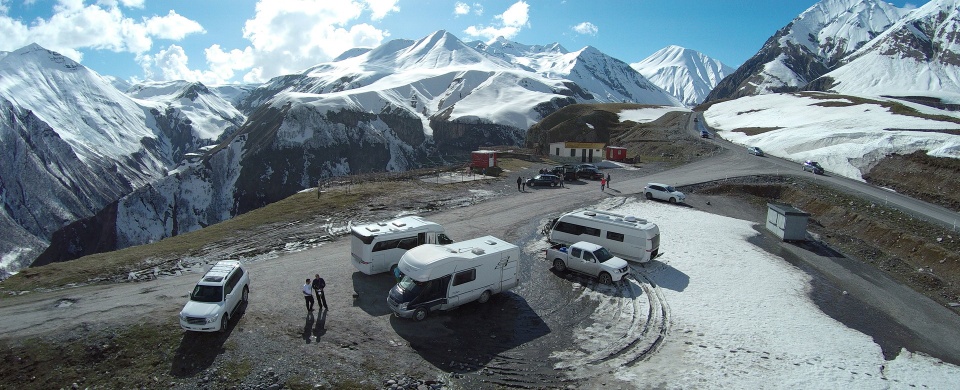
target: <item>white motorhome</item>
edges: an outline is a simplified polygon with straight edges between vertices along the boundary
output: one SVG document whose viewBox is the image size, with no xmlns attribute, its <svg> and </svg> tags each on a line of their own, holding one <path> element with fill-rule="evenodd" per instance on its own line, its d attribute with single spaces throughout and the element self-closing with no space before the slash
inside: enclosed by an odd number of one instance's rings
<svg viewBox="0 0 960 390">
<path fill-rule="evenodd" d="M 443 227 L 436 223 L 428 221 L 418 216 L 406 216 L 387 222 L 380 222 L 352 227 L 351 251 L 352 263 L 361 272 L 370 275 L 394 270 L 402 255 L 414 247 L 425 244 L 448 244 L 454 242 L 445 235 Z"/>
<path fill-rule="evenodd" d="M 403 256 L 399 264 L 400 271 L 404 273 L 404 278 L 388 293 L 387 302 L 392 311 L 401 317 L 423 320 L 429 312 L 436 310 L 448 310 L 473 301 L 484 303 L 493 295 L 510 289 L 518 285 L 519 281 L 517 273 L 520 251 L 517 246 L 492 236 L 486 236 L 470 240 L 446 245 L 423 245 L 408 251 Z"/>
<path fill-rule="evenodd" d="M 549 231 L 549 241 L 569 245 L 582 241 L 593 243 L 605 247 L 612 253 L 626 260 L 635 262 L 644 263 L 658 256 L 660 235 L 658 225 L 647 220 L 598 210 L 582 210 L 567 213 L 549 223 L 547 227 Z"/>
</svg>

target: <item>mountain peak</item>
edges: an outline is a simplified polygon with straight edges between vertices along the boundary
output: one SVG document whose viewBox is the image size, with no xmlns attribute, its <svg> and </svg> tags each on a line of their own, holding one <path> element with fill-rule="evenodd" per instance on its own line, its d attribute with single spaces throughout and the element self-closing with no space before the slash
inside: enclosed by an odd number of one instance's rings
<svg viewBox="0 0 960 390">
<path fill-rule="evenodd" d="M 12 52 L 2 59 L 15 58 L 17 62 L 23 63 L 26 60 L 34 62 L 43 67 L 51 67 L 56 69 L 69 70 L 74 70 L 83 67 L 79 63 L 57 52 L 45 48 L 36 43 L 32 43 Z"/>
<path fill-rule="evenodd" d="M 670 45 L 658 51 L 641 61 L 630 65 L 651 82 L 669 93 L 688 106 L 694 106 L 702 102 L 710 91 L 727 75 L 734 72 L 734 69 L 695 50 L 689 49 L 675 45 Z"/>
</svg>

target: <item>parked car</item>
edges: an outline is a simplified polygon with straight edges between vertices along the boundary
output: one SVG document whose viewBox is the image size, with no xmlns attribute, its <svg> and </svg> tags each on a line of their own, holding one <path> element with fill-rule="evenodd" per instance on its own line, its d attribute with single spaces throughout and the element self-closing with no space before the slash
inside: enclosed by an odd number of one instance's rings
<svg viewBox="0 0 960 390">
<path fill-rule="evenodd" d="M 764 155 L 764 153 L 760 148 L 756 147 L 750 147 L 747 152 L 753 155 L 763 157 Z"/>
<path fill-rule="evenodd" d="M 817 174 L 824 174 L 824 169 L 817 163 L 819 162 L 813 161 L 808 160 L 802 163 L 802 170 L 807 171 Z"/>
<path fill-rule="evenodd" d="M 565 165 L 563 166 L 555 166 L 551 171 L 551 173 L 560 177 L 564 180 L 569 181 L 573 181 L 577 180 L 576 170 L 574 166 L 570 165 L 570 166 Z"/>
<path fill-rule="evenodd" d="M 589 168 L 599 170 L 599 169 L 596 165 L 588 163 L 583 163 L 579 164 L 575 167 L 579 170 L 580 169 Z"/>
<path fill-rule="evenodd" d="M 643 192 L 646 199 L 655 199 L 664 200 L 673 203 L 684 202 L 685 196 L 683 193 L 678 191 L 671 186 L 665 184 L 655 183 L 648 183 Z"/>
<path fill-rule="evenodd" d="M 526 185 L 530 187 L 537 186 L 558 186 L 561 180 L 560 177 L 552 174 L 540 174 L 536 176 L 527 180 Z"/>
<path fill-rule="evenodd" d="M 552 261 L 553 267 L 557 272 L 574 271 L 598 278 L 601 284 L 612 284 L 621 280 L 629 275 L 629 267 L 626 261 L 612 254 L 602 246 L 584 241 L 580 241 L 568 247 L 558 243 L 545 251 L 545 257 L 547 261 Z"/>
<path fill-rule="evenodd" d="M 224 260 L 216 263 L 200 280 L 189 295 L 190 299 L 179 314 L 180 324 L 184 330 L 202 332 L 226 331 L 231 317 L 247 305 L 249 290 L 249 275 L 239 261 L 233 260 Z"/>
<path fill-rule="evenodd" d="M 709 132 L 705 130 L 701 130 L 700 134 L 701 138 L 711 138 Z"/>
<path fill-rule="evenodd" d="M 577 173 L 577 177 L 583 179 L 596 180 L 601 180 L 604 176 L 598 169 L 587 167 L 582 168 L 578 169 Z"/>
</svg>

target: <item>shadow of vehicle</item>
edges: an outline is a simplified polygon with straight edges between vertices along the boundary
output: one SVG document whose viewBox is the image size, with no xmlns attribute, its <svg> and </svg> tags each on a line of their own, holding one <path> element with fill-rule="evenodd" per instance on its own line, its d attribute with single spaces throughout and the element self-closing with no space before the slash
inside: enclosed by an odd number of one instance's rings
<svg viewBox="0 0 960 390">
<path fill-rule="evenodd" d="M 613 284 L 603 284 L 598 281 L 597 278 L 577 272 L 568 270 L 561 272 L 551 266 L 547 269 L 555 276 L 566 281 L 578 283 L 584 287 L 584 288 L 611 296 L 621 296 L 619 290 L 626 282 L 626 280 L 615 281 Z"/>
<path fill-rule="evenodd" d="M 645 276 L 650 282 L 660 287 L 674 291 L 681 292 L 688 286 L 690 280 L 689 276 L 667 264 L 656 260 L 651 260 L 641 266 L 631 262 L 631 267 L 634 272 L 638 272 Z"/>
<path fill-rule="evenodd" d="M 550 333 L 551 329 L 528 304 L 525 299 L 511 292 L 493 295 L 487 303 L 470 302 L 450 311 L 434 311 L 423 322 L 392 316 L 390 322 L 397 335 L 403 338 L 423 359 L 442 370 L 455 373 L 472 373 L 482 369 L 500 354 L 528 343 Z"/>
<path fill-rule="evenodd" d="M 386 302 L 387 297 L 391 288 L 397 283 L 393 275 L 389 273 L 382 273 L 374 275 L 367 275 L 361 272 L 357 271 L 352 274 L 353 287 L 355 295 L 353 305 L 362 309 L 363 311 L 372 316 L 379 316 L 393 314 Z"/>
<path fill-rule="evenodd" d="M 230 318 L 226 332 L 212 332 L 208 333 L 184 331 L 180 344 L 176 351 L 171 364 L 170 375 L 177 378 L 185 378 L 192 377 L 212 366 L 217 356 L 225 352 L 223 345 L 230 336 L 246 312 L 246 303 L 242 303 L 243 307 L 238 310 L 234 317 Z"/>
</svg>

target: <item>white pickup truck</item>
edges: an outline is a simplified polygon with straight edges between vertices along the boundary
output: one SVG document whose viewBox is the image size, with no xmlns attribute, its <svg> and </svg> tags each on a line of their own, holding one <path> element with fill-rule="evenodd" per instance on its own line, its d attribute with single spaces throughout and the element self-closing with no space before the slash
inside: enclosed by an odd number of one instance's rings
<svg viewBox="0 0 960 390">
<path fill-rule="evenodd" d="M 626 261 L 613 255 L 605 248 L 597 244 L 581 241 L 566 247 L 559 244 L 545 250 L 545 257 L 548 261 L 552 260 L 553 268 L 560 273 L 569 270 L 574 271 L 598 278 L 601 283 L 608 284 L 621 280 L 629 274 L 629 267 Z"/>
</svg>

